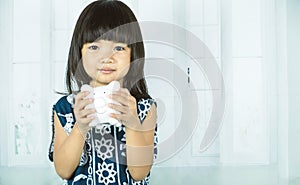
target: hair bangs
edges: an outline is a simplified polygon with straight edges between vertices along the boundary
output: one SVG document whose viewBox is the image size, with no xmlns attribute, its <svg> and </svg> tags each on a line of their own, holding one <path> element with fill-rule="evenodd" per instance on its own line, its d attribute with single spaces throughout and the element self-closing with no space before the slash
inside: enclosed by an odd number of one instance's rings
<svg viewBox="0 0 300 185">
<path fill-rule="evenodd" d="M 96 7 L 100 10 L 95 12 L 97 13 L 92 14 L 90 18 L 86 19 L 87 20 L 83 26 L 84 31 L 83 34 L 83 43 L 88 43 L 93 42 L 97 40 L 108 40 L 116 42 L 126 43 L 126 44 L 130 45 L 136 42 L 134 38 L 136 39 L 139 32 L 139 26 L 135 17 L 133 16 L 128 16 L 121 7 L 119 7 L 117 3 L 114 7 L 109 6 L 105 8 L 101 7 Z M 102 6 L 106 6 L 103 3 Z"/>
</svg>

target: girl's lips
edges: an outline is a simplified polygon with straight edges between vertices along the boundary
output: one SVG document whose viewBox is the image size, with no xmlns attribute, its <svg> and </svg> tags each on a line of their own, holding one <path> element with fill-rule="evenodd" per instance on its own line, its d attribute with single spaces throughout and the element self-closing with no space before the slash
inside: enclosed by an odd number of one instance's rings
<svg viewBox="0 0 300 185">
<path fill-rule="evenodd" d="M 103 68 L 99 70 L 101 73 L 105 74 L 109 74 L 114 72 L 116 70 L 109 68 Z"/>
</svg>

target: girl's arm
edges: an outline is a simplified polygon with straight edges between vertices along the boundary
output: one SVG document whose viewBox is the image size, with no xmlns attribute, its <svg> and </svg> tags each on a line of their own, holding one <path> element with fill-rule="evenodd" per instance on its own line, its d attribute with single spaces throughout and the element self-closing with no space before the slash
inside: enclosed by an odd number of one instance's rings
<svg viewBox="0 0 300 185">
<path fill-rule="evenodd" d="M 143 129 L 131 129 L 130 127 L 126 127 L 126 143 L 127 147 L 126 148 L 128 168 L 131 175 L 133 179 L 137 180 L 141 180 L 145 178 L 149 173 L 152 166 L 153 159 L 154 153 L 154 135 L 156 120 L 156 107 L 154 103 L 153 103 L 142 125 L 148 126 L 151 130 L 145 128 Z"/>
<path fill-rule="evenodd" d="M 69 179 L 72 175 L 76 169 L 80 161 L 80 160 L 85 142 L 85 137 L 90 128 L 89 124 L 94 118 L 94 116 L 87 116 L 95 114 L 95 109 L 85 109 L 86 105 L 87 105 L 93 101 L 92 99 L 84 99 L 90 93 L 86 92 L 81 92 L 76 95 L 74 109 L 74 113 L 76 118 L 76 122 L 69 136 L 66 134 L 57 116 L 56 112 L 54 112 L 54 146 L 53 159 L 56 171 L 58 175 L 64 179 Z"/>
<path fill-rule="evenodd" d="M 153 103 L 147 115 L 142 124 L 141 123 L 137 113 L 137 105 L 136 100 L 130 93 L 127 89 L 123 88 L 109 96 L 114 100 L 120 103 L 120 105 L 115 104 L 111 103 L 109 106 L 119 112 L 121 114 L 111 114 L 110 116 L 121 121 L 125 125 L 126 129 L 126 149 L 127 163 L 130 174 L 134 180 L 142 180 L 148 175 L 152 165 L 154 153 L 154 134 L 156 123 L 156 107 Z"/>
<path fill-rule="evenodd" d="M 82 134 L 79 130 L 77 124 L 75 124 L 69 136 L 66 133 L 61 125 L 56 113 L 55 112 L 54 117 L 55 136 L 54 149 L 53 158 L 56 171 L 59 176 L 64 179 L 68 179 L 70 178 L 77 167 L 79 163 L 83 149 L 85 141 L 85 140 Z"/>
</svg>

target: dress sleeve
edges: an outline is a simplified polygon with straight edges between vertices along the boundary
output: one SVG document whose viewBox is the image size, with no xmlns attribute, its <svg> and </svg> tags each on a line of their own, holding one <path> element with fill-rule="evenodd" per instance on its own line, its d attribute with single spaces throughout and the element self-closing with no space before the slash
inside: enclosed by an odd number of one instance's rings
<svg viewBox="0 0 300 185">
<path fill-rule="evenodd" d="M 52 112 L 51 121 L 52 125 L 51 123 L 52 131 L 52 136 L 48 152 L 48 157 L 51 162 L 53 162 L 53 158 L 54 144 L 54 110 L 52 107 Z"/>
</svg>

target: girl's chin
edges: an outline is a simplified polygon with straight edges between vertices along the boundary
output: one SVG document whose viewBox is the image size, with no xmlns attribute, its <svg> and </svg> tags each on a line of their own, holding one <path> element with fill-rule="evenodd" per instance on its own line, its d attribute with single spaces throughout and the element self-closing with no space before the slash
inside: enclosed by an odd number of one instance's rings
<svg viewBox="0 0 300 185">
<path fill-rule="evenodd" d="M 115 81 L 119 81 L 122 87 L 122 84 L 123 80 L 115 79 L 101 79 L 103 80 L 99 80 L 95 81 L 97 80 L 93 80 L 90 82 L 90 86 L 94 87 L 108 85 L 110 82 Z"/>
</svg>

